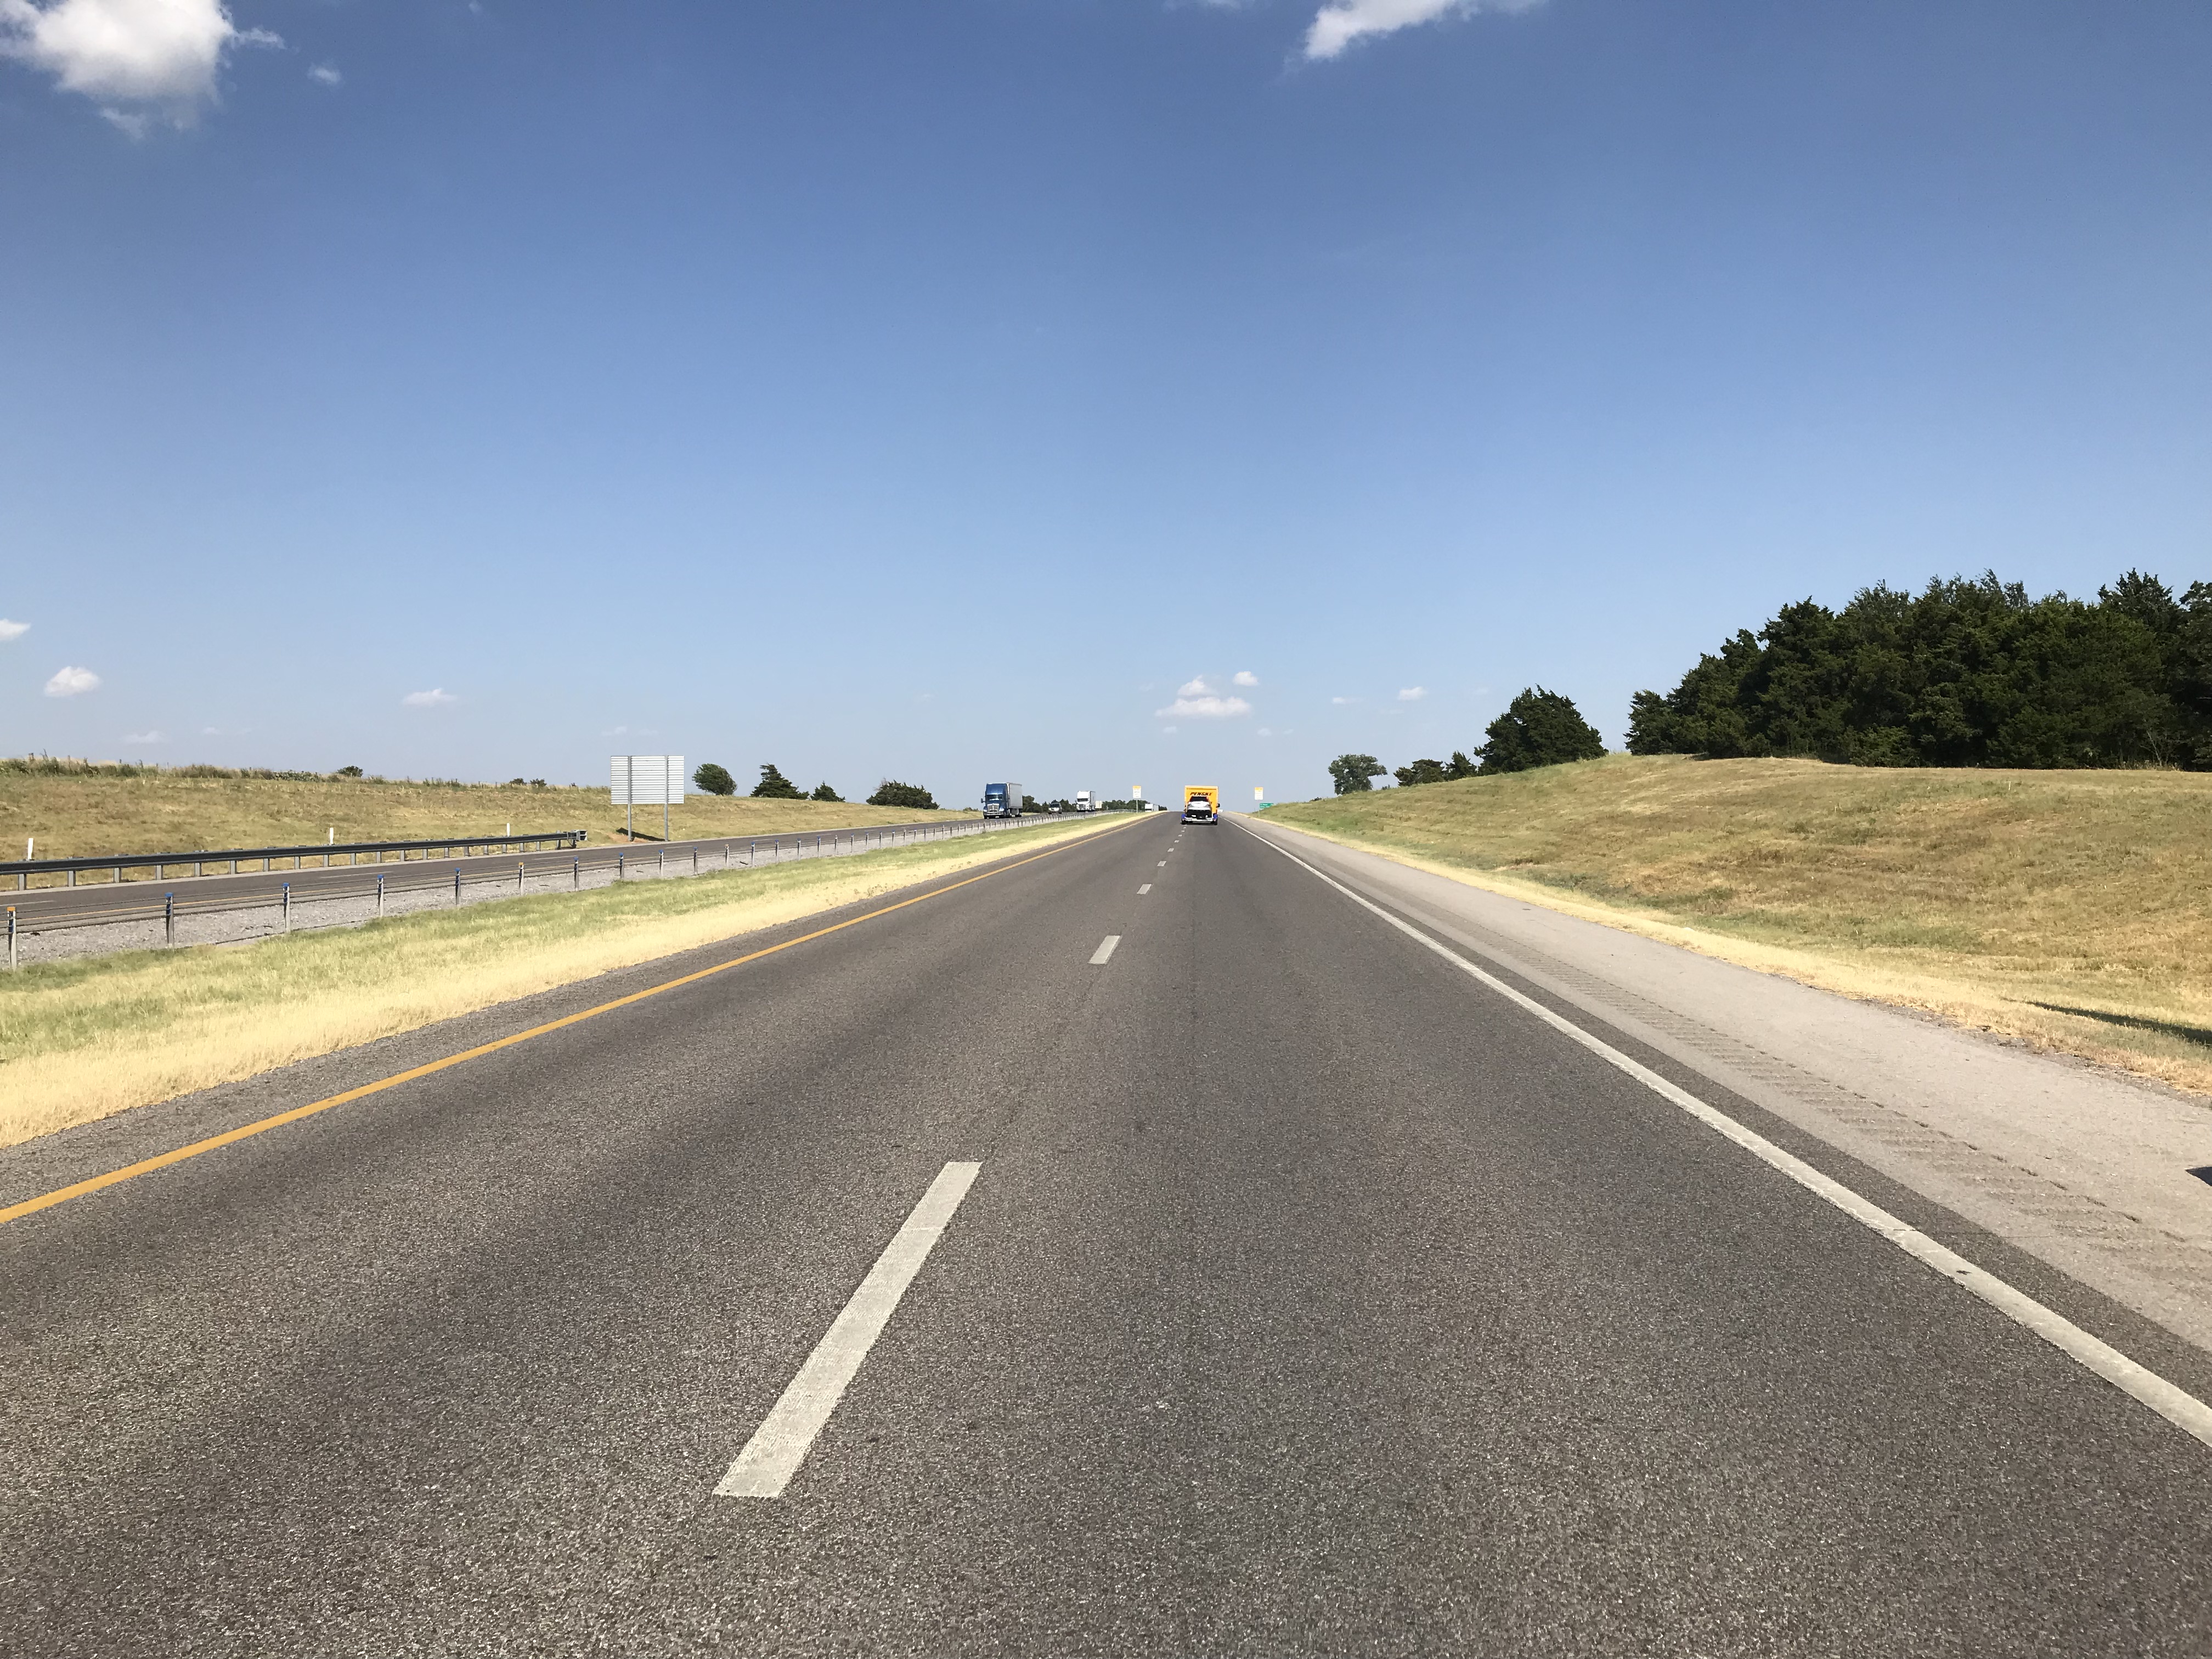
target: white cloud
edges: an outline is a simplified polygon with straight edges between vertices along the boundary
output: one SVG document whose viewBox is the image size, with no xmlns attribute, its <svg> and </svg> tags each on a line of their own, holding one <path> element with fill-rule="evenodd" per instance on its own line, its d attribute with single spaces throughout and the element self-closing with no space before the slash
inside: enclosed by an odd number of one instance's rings
<svg viewBox="0 0 2212 1659">
<path fill-rule="evenodd" d="M 1332 705 L 1343 706 L 1352 704 L 1360 701 L 1358 697 L 1344 696 L 1335 696 L 1331 698 Z"/>
<path fill-rule="evenodd" d="M 0 641 L 13 641 L 29 630 L 30 624 L 0 617 Z"/>
<path fill-rule="evenodd" d="M 143 131 L 149 112 L 182 126 L 216 95 L 216 79 L 226 53 L 236 45 L 282 45 L 278 37 L 264 30 L 239 30 L 219 0 L 0 0 L 0 56 L 12 57 L 52 74 L 62 89 L 83 94 L 100 103 L 103 113 L 134 135 Z"/>
<path fill-rule="evenodd" d="M 139 733 L 127 734 L 121 739 L 125 744 L 133 746 L 147 746 L 161 744 L 165 740 L 164 734 L 156 729 Z"/>
<path fill-rule="evenodd" d="M 1211 689 L 1202 676 L 1198 676 L 1185 683 L 1177 689 L 1177 697 L 1192 697 L 1210 695 Z"/>
<path fill-rule="evenodd" d="M 402 704 L 408 707 L 429 708 L 454 703 L 459 701 L 458 696 L 441 688 L 434 688 L 430 690 L 409 693 L 401 699 Z"/>
<path fill-rule="evenodd" d="M 1426 688 L 1419 686 L 1400 689 L 1397 694 L 1397 698 L 1400 702 L 1409 702 L 1420 701 L 1428 695 Z"/>
<path fill-rule="evenodd" d="M 1542 0 L 1331 0 L 1315 15 L 1304 43 L 1304 57 L 1314 61 L 1336 58 L 1352 42 L 1364 36 L 1383 34 L 1446 17 L 1468 15 L 1479 12 L 1522 12 L 1542 3 Z"/>
<path fill-rule="evenodd" d="M 334 88 L 343 83 L 343 76 L 336 67 L 326 64 L 313 65 L 307 71 L 308 78 L 323 85 Z"/>
<path fill-rule="evenodd" d="M 1263 738 L 1268 738 L 1273 735 L 1270 727 L 1261 727 L 1257 729 L 1257 736 Z"/>
<path fill-rule="evenodd" d="M 1239 671 L 1233 676 L 1233 684 L 1240 687 L 1255 688 L 1260 684 L 1259 678 L 1249 671 Z"/>
<path fill-rule="evenodd" d="M 1162 735 L 1175 735 L 1179 728 L 1173 726 L 1169 726 L 1162 728 Z"/>
<path fill-rule="evenodd" d="M 1154 711 L 1157 718 L 1217 719 L 1241 717 L 1253 713 L 1252 705 L 1241 697 L 1209 695 L 1200 696 L 1182 695 L 1167 708 Z M 1186 695 L 1190 688 L 1184 687 Z"/>
<path fill-rule="evenodd" d="M 72 696 L 94 690 L 101 684 L 100 676 L 82 666 L 65 665 L 56 672 L 46 684 L 43 693 L 49 697 L 60 698 Z"/>
</svg>

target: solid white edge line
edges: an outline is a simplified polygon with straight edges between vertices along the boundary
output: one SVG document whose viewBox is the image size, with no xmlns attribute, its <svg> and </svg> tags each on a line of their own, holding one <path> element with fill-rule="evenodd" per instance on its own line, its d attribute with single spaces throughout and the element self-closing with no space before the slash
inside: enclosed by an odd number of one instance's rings
<svg viewBox="0 0 2212 1659">
<path fill-rule="evenodd" d="M 801 1463 L 980 1170 L 979 1162 L 946 1164 L 715 1488 L 717 1497 L 778 1498 Z"/>
<path fill-rule="evenodd" d="M 1103 965 L 1109 961 L 1121 940 L 1121 935 L 1107 935 L 1089 960 L 1091 965 Z"/>
<path fill-rule="evenodd" d="M 2048 1307 L 1972 1262 L 1482 969 L 1262 835 L 1245 831 L 1516 1006 L 1526 1010 L 1893 1243 L 1920 1262 L 1966 1290 L 2207 1446 L 2212 1448 L 2212 1407 L 2136 1363 Z"/>
</svg>

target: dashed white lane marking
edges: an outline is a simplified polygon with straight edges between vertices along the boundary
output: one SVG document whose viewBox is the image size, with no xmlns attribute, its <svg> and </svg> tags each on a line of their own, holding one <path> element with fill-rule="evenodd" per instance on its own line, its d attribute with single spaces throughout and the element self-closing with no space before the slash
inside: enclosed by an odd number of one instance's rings
<svg viewBox="0 0 2212 1659">
<path fill-rule="evenodd" d="M 1138 890 L 1139 896 L 1147 895 L 1152 890 L 1152 884 L 1147 883 L 1140 885 Z"/>
<path fill-rule="evenodd" d="M 715 1488 L 718 1497 L 777 1498 L 797 1470 L 981 1169 L 978 1163 L 947 1163 Z"/>
<path fill-rule="evenodd" d="M 1163 860 L 1158 862 L 1158 867 L 1164 868 L 1166 860 Z"/>
<path fill-rule="evenodd" d="M 1888 1241 L 2041 1338 L 2207 1446 L 2212 1448 L 2212 1407 L 2154 1373 L 2049 1308 L 1939 1243 L 1485 970 L 1270 840 L 1267 845 L 1481 983 L 1540 1019 Z"/>
<path fill-rule="evenodd" d="M 1089 960 L 1091 965 L 1102 965 L 1106 963 L 1112 956 L 1121 939 L 1120 935 L 1107 935 Z"/>
</svg>

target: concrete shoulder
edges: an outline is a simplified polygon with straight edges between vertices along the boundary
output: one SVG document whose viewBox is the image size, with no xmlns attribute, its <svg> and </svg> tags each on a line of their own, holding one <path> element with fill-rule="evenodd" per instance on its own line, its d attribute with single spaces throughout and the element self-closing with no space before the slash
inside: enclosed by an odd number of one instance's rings
<svg viewBox="0 0 2212 1659">
<path fill-rule="evenodd" d="M 2177 1094 L 2079 1062 L 2040 1054 L 1884 1005 L 1862 1002 L 1472 885 L 1273 823 L 1245 826 L 1446 938 L 1601 1019 L 2212 1352 L 2212 1187 L 2191 1171 L 2212 1165 L 2212 1112 Z"/>
</svg>

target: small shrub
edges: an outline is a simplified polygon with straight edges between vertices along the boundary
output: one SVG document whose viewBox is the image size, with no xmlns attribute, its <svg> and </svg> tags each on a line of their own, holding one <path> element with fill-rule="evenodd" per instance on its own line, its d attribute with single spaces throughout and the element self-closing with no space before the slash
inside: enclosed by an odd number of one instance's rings
<svg viewBox="0 0 2212 1659">
<path fill-rule="evenodd" d="M 867 799 L 866 805 L 882 807 L 898 807 L 935 810 L 937 805 L 931 793 L 923 787 L 884 779 L 875 793 Z"/>
</svg>

